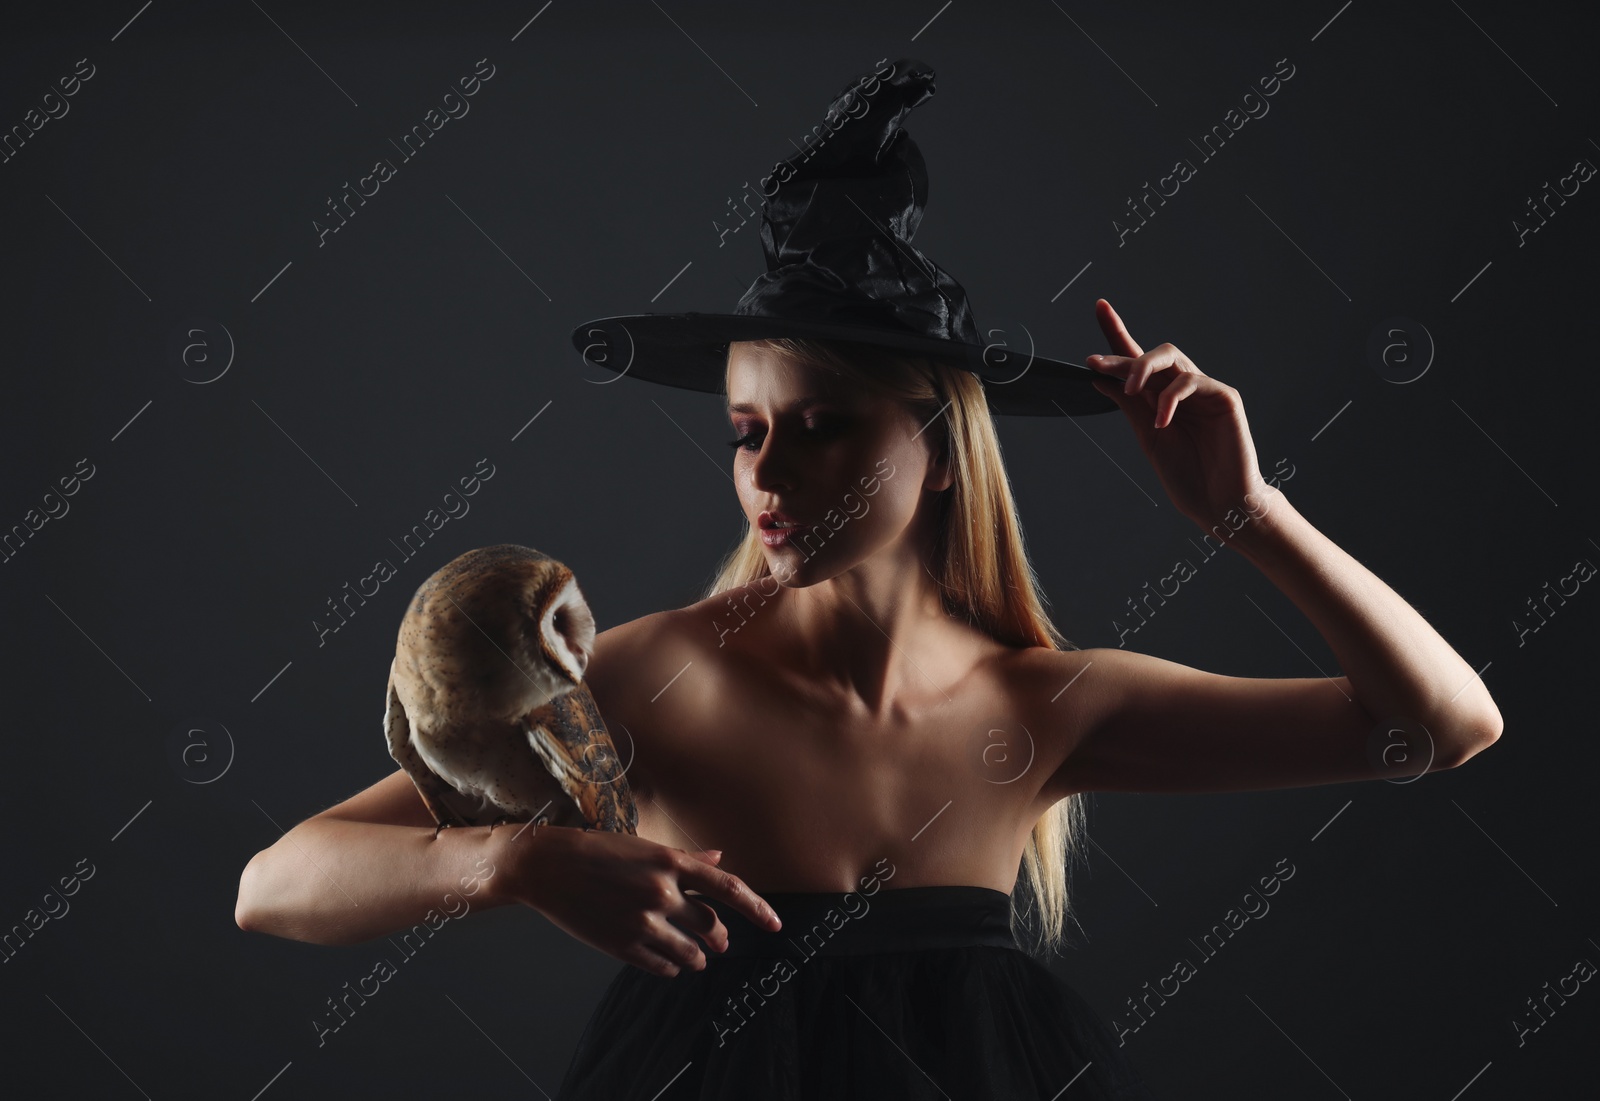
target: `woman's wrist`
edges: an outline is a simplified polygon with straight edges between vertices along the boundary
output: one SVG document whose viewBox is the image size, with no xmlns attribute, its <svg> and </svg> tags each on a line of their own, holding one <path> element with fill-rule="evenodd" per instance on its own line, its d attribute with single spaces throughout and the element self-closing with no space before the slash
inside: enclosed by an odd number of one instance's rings
<svg viewBox="0 0 1600 1101">
<path fill-rule="evenodd" d="M 537 889 L 546 881 L 541 869 L 553 838 L 551 832 L 559 827 L 513 822 L 497 826 L 487 839 L 484 852 L 479 862 L 487 871 L 482 880 L 482 894 L 485 906 L 520 904 L 539 911 L 541 899 Z"/>
<path fill-rule="evenodd" d="M 1304 521 L 1282 490 L 1264 482 L 1258 489 L 1246 495 L 1243 503 L 1236 513 L 1244 518 L 1227 542 L 1252 564 L 1262 565 L 1275 549 L 1291 538 L 1295 525 Z"/>
</svg>

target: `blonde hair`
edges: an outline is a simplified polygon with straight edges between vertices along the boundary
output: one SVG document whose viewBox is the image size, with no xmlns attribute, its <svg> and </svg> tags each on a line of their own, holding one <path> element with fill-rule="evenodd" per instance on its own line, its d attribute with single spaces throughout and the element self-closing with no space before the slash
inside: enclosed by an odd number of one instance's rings
<svg viewBox="0 0 1600 1101">
<path fill-rule="evenodd" d="M 1056 629 L 1044 609 L 1044 598 L 1026 553 L 1016 506 L 982 384 L 976 376 L 953 361 L 852 342 L 773 338 L 748 343 L 773 354 L 836 372 L 852 384 L 900 399 L 933 436 L 935 454 L 947 453 L 952 461 L 953 484 L 940 495 L 936 542 L 930 571 L 940 590 L 946 611 L 1007 646 L 1080 650 Z M 1066 922 L 1073 917 L 1069 889 L 1069 862 L 1080 857 L 1087 824 L 1083 793 L 1075 793 L 1057 802 L 1035 822 L 1023 856 L 1023 869 L 1040 917 L 1039 942 L 1054 952 L 1064 942 Z M 758 533 L 749 527 L 737 545 L 721 560 L 702 600 L 767 577 L 770 572 Z M 1023 918 L 1014 899 L 1010 916 L 1015 933 Z"/>
</svg>

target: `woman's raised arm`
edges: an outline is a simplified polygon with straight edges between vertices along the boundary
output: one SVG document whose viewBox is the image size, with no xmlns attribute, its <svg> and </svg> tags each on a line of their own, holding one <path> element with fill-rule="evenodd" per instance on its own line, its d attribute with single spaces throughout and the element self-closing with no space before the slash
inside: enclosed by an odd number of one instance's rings
<svg viewBox="0 0 1600 1101">
<path fill-rule="evenodd" d="M 1078 745 L 1053 738 L 1047 758 L 1052 768 L 1044 793 L 1055 798 L 1080 790 L 1167 791 L 1251 790 L 1413 775 L 1458 765 L 1497 740 L 1504 724 L 1489 692 L 1470 665 L 1397 593 L 1314 527 L 1261 475 L 1239 392 L 1205 374 L 1173 344 L 1143 352 L 1108 302 L 1097 300 L 1096 315 L 1108 340 L 1124 354 L 1089 357 L 1089 364 L 1104 375 L 1092 385 L 1117 402 L 1176 508 L 1258 567 L 1314 624 L 1343 667 L 1344 676 L 1314 678 L 1238 678 L 1209 673 L 1147 655 L 1105 649 L 1085 655 L 1097 668 L 1079 690 L 1085 719 L 1076 726 Z M 1080 659 L 1051 654 L 1033 662 L 1061 673 Z"/>
</svg>

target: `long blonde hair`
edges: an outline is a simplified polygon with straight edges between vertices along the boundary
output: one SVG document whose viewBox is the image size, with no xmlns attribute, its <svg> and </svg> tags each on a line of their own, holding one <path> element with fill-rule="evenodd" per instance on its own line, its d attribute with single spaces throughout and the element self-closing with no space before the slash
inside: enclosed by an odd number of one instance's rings
<svg viewBox="0 0 1600 1101">
<path fill-rule="evenodd" d="M 1057 630 L 1044 610 L 1044 598 L 1026 552 L 1015 503 L 983 387 L 976 376 L 954 362 L 852 342 L 772 338 L 748 343 L 776 355 L 836 372 L 853 384 L 899 399 L 933 435 L 935 453 L 949 453 L 953 466 L 953 484 L 940 495 L 936 542 L 930 571 L 941 590 L 945 610 L 1008 646 L 1080 650 Z M 1023 856 L 1023 869 L 1039 914 L 1039 942 L 1054 952 L 1064 942 L 1066 922 L 1073 917 L 1069 892 L 1069 863 L 1080 857 L 1086 829 L 1084 794 L 1076 793 L 1057 802 L 1035 822 Z M 750 528 L 719 564 L 702 600 L 765 578 L 770 573 L 758 533 Z M 1023 917 L 1013 900 L 1010 923 L 1016 933 Z"/>
</svg>

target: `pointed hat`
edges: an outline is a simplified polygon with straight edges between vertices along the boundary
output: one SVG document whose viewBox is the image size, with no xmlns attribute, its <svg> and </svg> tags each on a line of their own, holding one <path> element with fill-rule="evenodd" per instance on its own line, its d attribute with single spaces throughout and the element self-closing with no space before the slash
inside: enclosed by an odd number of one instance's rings
<svg viewBox="0 0 1600 1101">
<path fill-rule="evenodd" d="M 911 244 L 928 198 L 928 176 L 922 153 L 902 124 L 912 108 L 934 95 L 934 70 L 916 59 L 899 59 L 886 74 L 881 67 L 852 82 L 833 101 L 807 148 L 780 163 L 759 183 L 764 197 L 760 234 L 767 270 L 750 285 L 731 313 L 635 314 L 598 318 L 575 328 L 571 340 L 586 362 L 617 374 L 706 393 L 723 393 L 728 343 L 776 336 L 853 341 L 945 358 L 960 364 L 980 379 L 993 414 L 1090 416 L 1119 408 L 1089 384 L 1103 375 L 1083 365 L 1036 355 L 1029 339 L 1023 348 L 983 339 L 962 285 Z"/>
</svg>

